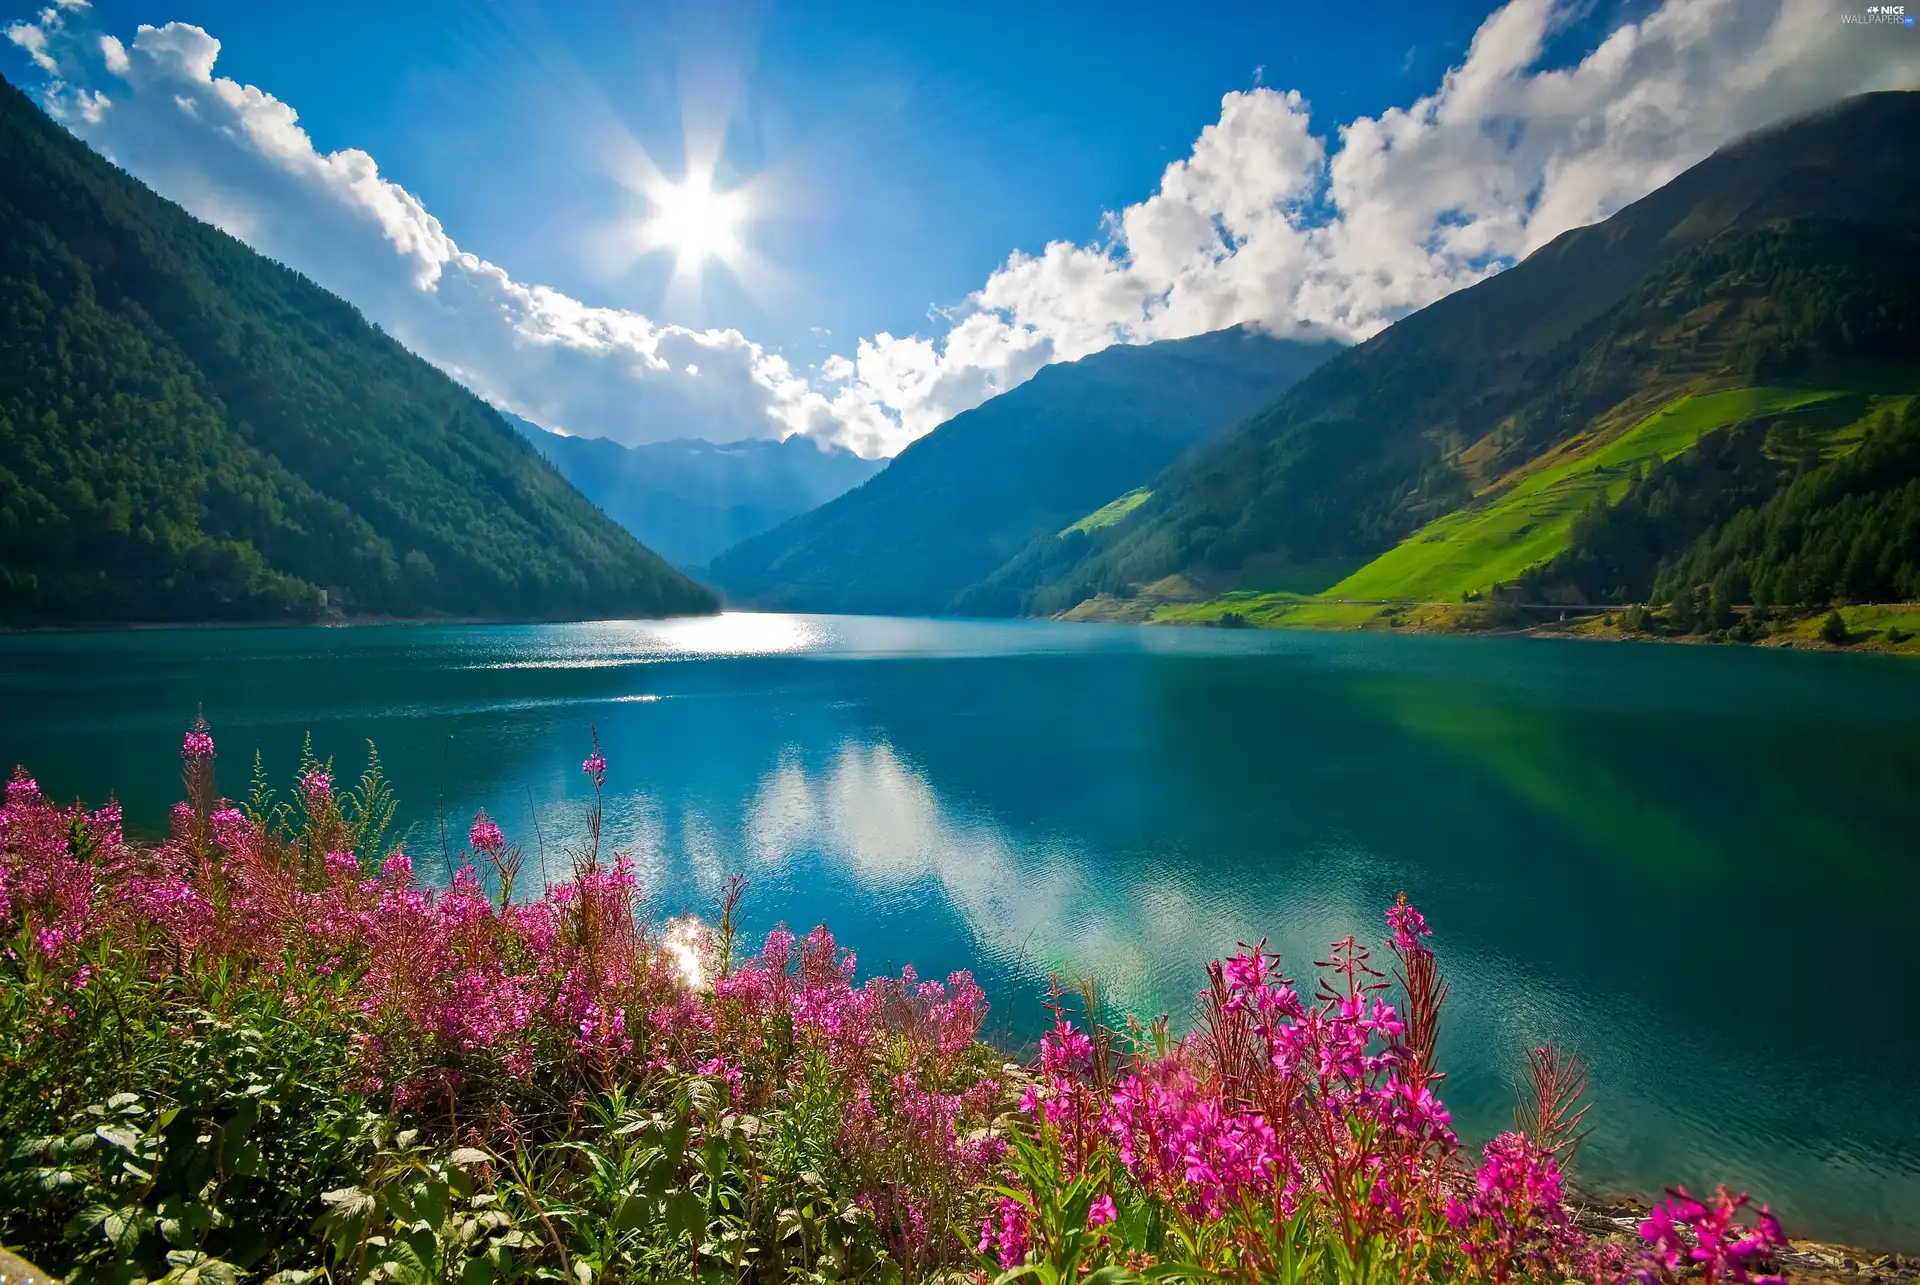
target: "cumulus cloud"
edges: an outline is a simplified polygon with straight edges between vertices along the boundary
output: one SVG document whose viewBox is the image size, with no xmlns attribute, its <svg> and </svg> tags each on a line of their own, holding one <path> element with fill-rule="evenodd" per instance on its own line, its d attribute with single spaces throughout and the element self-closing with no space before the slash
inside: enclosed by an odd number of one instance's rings
<svg viewBox="0 0 1920 1285">
<path fill-rule="evenodd" d="M 873 455 L 891 454 L 951 416 L 1022 382 L 1047 362 L 1075 359 L 1115 343 L 1145 343 L 1247 322 L 1275 333 L 1364 338 L 1409 312 L 1503 268 L 1568 228 L 1608 216 L 1743 132 L 1858 91 L 1920 85 L 1920 60 L 1883 29 L 1842 25 L 1825 0 L 1669 0 L 1640 21 L 1621 25 L 1575 64 L 1543 68 L 1542 52 L 1565 13 L 1550 0 L 1514 0 L 1483 23 L 1465 58 L 1428 97 L 1317 135 L 1301 95 L 1261 86 L 1225 95 L 1220 114 L 1145 200 L 1107 216 L 1100 239 L 1014 254 L 930 336 L 871 335 L 808 376 L 736 330 L 691 330 L 514 280 L 506 270 L 461 249 L 421 202 L 357 149 L 319 153 L 288 103 L 216 74 L 220 42 L 194 25 L 141 26 L 130 43 L 91 28 L 83 0 L 64 0 L 7 33 L 47 79 L 41 100 L 64 124 L 168 197 L 354 302 L 408 345 L 487 398 L 553 428 L 633 442 L 691 435 L 720 440 L 801 432 Z"/>
<path fill-rule="evenodd" d="M 1261 87 L 1225 94 L 1219 120 L 1205 128 L 1188 156 L 1168 166 L 1154 195 L 1107 218 L 1105 238 L 1091 244 L 1056 241 L 1034 255 L 1015 253 L 968 302 L 971 313 L 945 337 L 863 342 L 853 363 L 858 388 L 920 431 L 964 406 L 981 388 L 1005 387 L 1048 361 L 1074 359 L 1117 342 L 1154 342 L 1247 322 L 1277 334 L 1364 339 L 1400 317 L 1512 264 L 1570 228 L 1604 219 L 1742 134 L 1862 91 L 1920 86 L 1920 65 L 1902 31 L 1842 24 L 1828 0 L 1670 0 L 1636 23 L 1621 25 L 1572 66 L 1542 67 L 1543 50 L 1567 11 L 1550 0 L 1514 0 L 1483 23 L 1464 58 L 1433 93 L 1406 107 L 1348 122 L 1329 140 L 1311 132 L 1308 104 L 1296 93 Z"/>
<path fill-rule="evenodd" d="M 634 442 L 688 436 L 730 440 L 806 431 L 844 441 L 870 455 L 886 448 L 887 422 L 867 428 L 857 414 L 839 414 L 779 356 L 736 331 L 658 324 L 635 312 L 589 305 L 550 288 L 515 281 L 506 270 L 462 249 L 416 196 L 382 175 L 373 157 L 360 150 L 316 151 L 292 107 L 258 88 L 215 75 L 220 43 L 201 28 L 179 23 L 140 27 L 130 44 L 86 28 L 70 9 L 45 10 L 37 22 L 12 26 L 8 34 L 51 78 L 42 99 L 55 118 L 165 196 L 355 303 L 397 337 L 491 401 L 553 428 Z"/>
</svg>

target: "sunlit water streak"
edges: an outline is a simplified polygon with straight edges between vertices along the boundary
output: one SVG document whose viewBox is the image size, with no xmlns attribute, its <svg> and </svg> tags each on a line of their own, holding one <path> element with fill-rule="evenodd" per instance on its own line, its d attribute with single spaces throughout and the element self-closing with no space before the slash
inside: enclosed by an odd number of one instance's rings
<svg viewBox="0 0 1920 1285">
<path fill-rule="evenodd" d="M 1579 1174 L 1600 1189 L 1725 1180 L 1757 1190 L 1805 1227 L 1891 1247 L 1920 1248 L 1920 1032 L 1893 1006 L 1920 958 L 1908 921 L 1920 881 L 1911 807 L 1920 778 L 1920 666 L 1862 658 L 1703 649 L 733 614 L 699 620 L 526 627 L 434 627 L 19 636 L 0 639 L 0 755 L 29 763 L 54 795 L 119 793 L 134 825 L 158 826 L 175 794 L 179 729 L 202 701 L 219 737 L 223 782 L 236 793 L 257 745 L 278 775 L 290 773 L 304 732 L 351 779 L 371 735 L 404 799 L 408 846 L 420 870 L 443 872 L 480 805 L 530 850 L 528 884 L 565 871 L 586 796 L 578 765 L 596 725 L 611 764 L 607 841 L 632 856 L 652 905 L 697 968 L 693 914 L 710 914 L 728 875 L 747 875 L 746 931 L 829 922 L 867 971 L 975 969 L 993 1000 L 992 1033 L 1017 1046 L 1037 1030 L 1047 975 L 1095 974 L 1114 1008 L 1186 1019 L 1206 960 L 1264 937 L 1297 976 L 1347 931 L 1377 941 L 1382 905 L 1402 887 L 1432 915 L 1454 993 L 1445 1041 L 1446 1097 L 1470 1138 L 1503 1126 L 1522 1048 L 1550 1037 L 1574 1043 L 1592 1064 L 1599 1127 Z"/>
</svg>

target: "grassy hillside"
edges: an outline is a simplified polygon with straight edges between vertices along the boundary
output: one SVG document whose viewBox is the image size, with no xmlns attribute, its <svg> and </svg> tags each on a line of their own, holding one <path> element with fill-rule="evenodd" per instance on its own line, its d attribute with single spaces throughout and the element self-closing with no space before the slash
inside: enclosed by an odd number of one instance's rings
<svg viewBox="0 0 1920 1285">
<path fill-rule="evenodd" d="M 1039 537 L 1049 537 L 1140 484 L 1192 446 L 1265 403 L 1338 351 L 1337 345 L 1289 342 L 1237 328 L 1189 339 L 1109 349 L 1078 361 L 1046 367 L 1027 383 L 956 417 L 908 447 L 883 473 L 839 498 L 715 558 L 709 574 L 733 601 L 769 608 L 900 614 L 1014 614 L 1021 609 L 1017 595 L 989 598 L 969 590 Z"/>
<path fill-rule="evenodd" d="M 1757 387 L 1680 399 L 1602 447 L 1549 463 L 1489 503 L 1439 520 L 1320 594 L 1242 589 L 1202 602 L 1157 605 L 1145 618 L 1166 622 L 1304 628 L 1512 625 L 1527 619 L 1500 612 L 1493 596 L 1535 604 L 1653 604 L 1643 629 L 1683 633 L 1732 631 L 1744 641 L 1761 641 L 1755 620 L 1784 639 L 1819 640 L 1819 621 L 1831 602 L 1901 603 L 1920 599 L 1920 395 Z M 1902 626 L 1914 607 L 1850 606 L 1841 613 L 1855 639 L 1907 651 Z"/>
<path fill-rule="evenodd" d="M 1736 606 L 1800 613 L 1838 603 L 1920 602 L 1920 398 L 1884 396 L 1859 399 L 1868 413 L 1828 429 L 1786 421 L 1717 435 L 1637 480 L 1617 504 L 1585 514 L 1575 525 L 1567 551 L 1534 574 L 1529 587 L 1560 600 L 1649 601 L 1666 608 L 1673 624 L 1687 630 L 1727 629 Z"/>
<path fill-rule="evenodd" d="M 1567 444 L 1528 466 L 1516 483 L 1487 502 L 1468 506 L 1435 521 L 1326 591 L 1325 597 L 1370 600 L 1456 601 L 1470 594 L 1485 594 L 1552 559 L 1568 547 L 1574 520 L 1597 503 L 1617 502 L 1643 467 L 1679 455 L 1706 433 L 1765 414 L 1840 402 L 1840 392 L 1764 387 L 1750 387 L 1700 395 L 1684 394 L 1604 445 L 1588 449 L 1589 443 Z"/>
<path fill-rule="evenodd" d="M 712 611 L 716 600 L 597 511 L 481 401 L 370 325 L 349 305 L 153 194 L 53 123 L 14 88 L 0 93 L 0 401 L 0 623 L 307 619 L 323 612 L 542 618 Z"/>
<path fill-rule="evenodd" d="M 1096 510 L 1058 533 L 1062 537 L 1077 533 L 1084 534 L 1116 525 L 1149 499 L 1153 493 L 1145 488 L 1138 488 Z"/>
<path fill-rule="evenodd" d="M 1516 267 L 1415 314 L 1321 368 L 1275 403 L 1156 478 L 1151 498 L 1065 559 L 1055 549 L 1043 581 L 1027 591 L 1029 610 L 1058 613 L 1088 598 L 1110 603 L 1179 597 L 1206 599 L 1308 579 L 1319 569 L 1365 567 L 1397 548 L 1399 553 L 1346 591 L 1451 596 L 1513 576 L 1556 551 L 1557 534 L 1601 486 L 1574 464 L 1684 396 L 1705 399 L 1744 387 L 1826 389 L 1916 387 L 1920 251 L 1911 214 L 1920 185 L 1920 94 L 1869 94 L 1730 146 L 1604 223 L 1569 232 Z M 1644 430 L 1676 433 L 1680 446 L 1699 427 L 1683 417 Z M 1644 440 L 1621 447 L 1629 456 L 1655 448 Z"/>
</svg>

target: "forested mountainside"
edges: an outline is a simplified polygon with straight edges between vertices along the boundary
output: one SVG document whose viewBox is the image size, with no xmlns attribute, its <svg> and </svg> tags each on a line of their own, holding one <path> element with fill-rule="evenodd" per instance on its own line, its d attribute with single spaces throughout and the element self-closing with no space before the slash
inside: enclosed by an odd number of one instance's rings
<svg viewBox="0 0 1920 1285">
<path fill-rule="evenodd" d="M 1710 563 L 1693 561 L 1692 538 L 1721 541 L 1734 514 L 1715 509 L 1687 539 L 1644 550 L 1636 566 L 1548 565 L 1568 550 L 1576 518 L 1622 499 L 1644 468 L 1651 486 L 1680 486 L 1681 472 L 1652 477 L 1707 436 L 1749 424 L 1763 441 L 1776 424 L 1822 441 L 1815 454 L 1768 453 L 1768 479 L 1748 478 L 1754 506 L 1811 467 L 1825 469 L 1901 418 L 1907 395 L 1920 388 L 1915 322 L 1920 94 L 1884 93 L 1860 97 L 1732 144 L 1606 222 L 1569 232 L 1507 271 L 1418 312 L 1327 364 L 1273 404 L 1156 478 L 1149 498 L 1024 592 L 1019 610 L 1053 614 L 1092 600 L 1135 603 L 1134 616 L 1278 618 L 1302 595 L 1368 601 L 1472 598 L 1518 582 L 1565 595 L 1666 593 Z M 1749 566 L 1740 594 L 1772 582 Z M 1213 599 L 1206 609 L 1166 605 Z"/>
<path fill-rule="evenodd" d="M 0 623 L 310 619 L 324 613 L 547 618 L 703 612 L 715 609 L 714 595 L 667 565 L 589 503 L 486 404 L 366 322 L 353 307 L 167 202 L 88 149 L 10 85 L 0 93 L 0 449 Z"/>
<path fill-rule="evenodd" d="M 711 564 L 711 578 L 732 600 L 766 607 L 892 614 L 943 613 L 961 608 L 967 591 L 1037 537 L 1059 530 L 1148 478 L 1196 444 L 1267 402 L 1340 350 L 1334 343 L 1286 341 L 1237 327 L 1207 335 L 1140 346 L 1117 346 L 1075 362 L 1045 367 L 1026 383 L 950 420 L 908 447 L 884 472 L 840 498 L 724 553 Z"/>
<path fill-rule="evenodd" d="M 502 414 L 587 497 L 641 541 L 675 566 L 698 573 L 717 553 L 844 494 L 887 466 L 886 459 L 866 460 L 846 450 L 794 435 L 782 441 L 758 440 L 718 443 L 687 438 L 630 447 L 607 439 L 561 435 L 516 415 Z"/>
</svg>

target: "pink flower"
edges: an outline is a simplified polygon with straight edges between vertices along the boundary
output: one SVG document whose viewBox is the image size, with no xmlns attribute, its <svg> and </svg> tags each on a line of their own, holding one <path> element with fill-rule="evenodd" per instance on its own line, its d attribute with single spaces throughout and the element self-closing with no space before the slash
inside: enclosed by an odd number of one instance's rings
<svg viewBox="0 0 1920 1285">
<path fill-rule="evenodd" d="M 1641 1238 L 1647 1242 L 1638 1276 L 1644 1280 L 1680 1270 L 1683 1262 L 1697 1263 L 1706 1282 L 1730 1281 L 1740 1285 L 1773 1285 L 1782 1278 L 1773 1274 L 1755 1274 L 1771 1266 L 1775 1254 L 1789 1243 L 1777 1218 L 1763 1205 L 1750 1227 L 1738 1221 L 1737 1216 L 1751 1201 L 1746 1193 L 1733 1194 L 1723 1185 L 1705 1202 L 1692 1196 L 1683 1186 L 1672 1189 L 1666 1202 L 1654 1209 L 1640 1227 Z"/>
<path fill-rule="evenodd" d="M 1404 955 L 1427 950 L 1420 939 L 1432 935 L 1424 916 L 1407 901 L 1403 892 L 1398 897 L 1395 904 L 1387 909 L 1386 917 L 1391 929 L 1390 938 L 1393 946 Z"/>
<path fill-rule="evenodd" d="M 1070 1021 L 1060 1020 L 1041 1040 L 1041 1060 L 1043 1070 L 1052 1075 L 1065 1075 L 1091 1067 L 1093 1048 L 1090 1038 L 1083 1032 L 1076 1029 Z"/>
<path fill-rule="evenodd" d="M 1114 1222 L 1117 1217 L 1117 1210 L 1110 1194 L 1103 1193 L 1095 1199 L 1089 1209 L 1088 1222 L 1090 1229 L 1096 1229 Z"/>
<path fill-rule="evenodd" d="M 310 805 L 328 800 L 332 797 L 332 785 L 330 775 L 324 767 L 316 767 L 300 775 L 298 782 L 301 792 L 308 800 Z"/>
<path fill-rule="evenodd" d="M 492 855 L 502 852 L 507 845 L 501 830 L 482 808 L 478 813 L 469 833 L 469 844 L 477 851 Z"/>
<path fill-rule="evenodd" d="M 994 1251 L 1002 1268 L 1010 1269 L 1025 1262 L 1030 1246 L 1029 1226 L 1026 1207 L 1018 1201 L 1003 1196 L 993 1216 L 984 1225 L 978 1249 L 983 1254 Z"/>
<path fill-rule="evenodd" d="M 200 716 L 184 737 L 180 756 L 185 760 L 212 760 L 215 756 L 214 742 L 204 718 Z"/>
<path fill-rule="evenodd" d="M 233 854 L 243 851 L 253 836 L 253 825 L 244 813 L 232 806 L 215 809 L 209 816 L 209 828 L 216 844 L 225 852 Z"/>
</svg>

